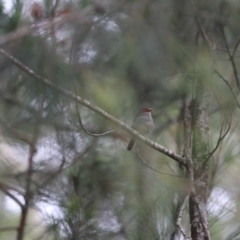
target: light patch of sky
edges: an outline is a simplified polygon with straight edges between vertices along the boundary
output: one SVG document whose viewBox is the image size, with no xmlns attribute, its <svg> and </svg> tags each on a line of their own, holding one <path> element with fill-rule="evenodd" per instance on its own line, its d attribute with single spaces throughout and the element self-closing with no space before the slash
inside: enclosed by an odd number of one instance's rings
<svg viewBox="0 0 240 240">
<path fill-rule="evenodd" d="M 43 166 L 53 169 L 59 166 L 61 158 L 61 151 L 60 147 L 57 142 L 55 135 L 48 134 L 50 135 L 48 137 L 42 138 L 38 145 L 37 152 L 34 158 L 34 163 L 43 163 Z M 1 158 L 5 164 L 10 166 L 17 171 L 22 171 L 26 170 L 27 166 L 28 152 L 28 148 L 24 148 L 19 145 L 12 145 L 2 142 L 0 145 L 0 150 Z M 42 217 L 47 216 L 56 216 L 54 217 L 60 216 L 61 212 L 57 206 L 51 203 L 39 202 L 37 205 L 37 207 L 43 215 Z M 20 213 L 20 209 L 18 204 L 13 200 L 9 197 L 6 196 L 4 199 L 4 203 L 7 210 L 16 213 Z M 76 132 L 76 136 L 71 136 L 75 138 L 77 143 L 76 147 L 80 152 L 82 149 L 82 142 L 79 135 Z M 23 203 L 23 198 L 15 193 L 17 192 L 11 192 L 19 201 Z M 73 158 L 70 153 L 66 154 L 69 158 Z"/>
<path fill-rule="evenodd" d="M 3 0 L 2 3 L 3 1 L 5 11 L 8 12 L 10 11 L 13 5 L 13 0 Z"/>
<path fill-rule="evenodd" d="M 103 230 L 111 231 L 114 232 L 118 232 L 120 230 L 121 226 L 118 222 L 116 217 L 114 215 L 113 211 L 109 210 L 101 213 L 100 218 L 98 222 L 99 227 Z"/>
<path fill-rule="evenodd" d="M 40 213 L 39 217 L 46 220 L 46 221 L 53 218 L 51 217 L 58 218 L 62 218 L 63 216 L 63 215 L 60 209 L 56 204 L 47 202 L 49 203 L 39 201 L 35 207 L 35 208 L 39 214 Z M 14 214 L 20 214 L 21 210 L 18 204 L 11 198 L 7 196 L 4 199 L 4 205 L 6 209 L 7 212 L 11 212 Z M 23 197 L 16 194 L 14 193 L 16 192 L 11 191 L 11 195 L 12 193 L 23 205 L 24 201 Z"/>
<path fill-rule="evenodd" d="M 0 143 L 0 154 L 2 161 L 7 165 L 11 165 L 9 166 L 13 167 L 19 171 L 24 171 L 22 170 L 26 169 L 27 156 L 26 152 L 27 151 L 22 148 L 5 143 L 7 142 L 4 142 Z"/>
<path fill-rule="evenodd" d="M 37 152 L 34 158 L 35 163 L 36 162 L 40 162 L 44 160 L 48 160 L 51 161 L 51 165 L 53 165 L 57 164 L 58 157 L 59 157 L 61 153 L 60 152 L 59 145 L 58 145 L 54 136 L 49 135 L 48 137 L 42 138 L 38 144 L 38 147 Z M 57 162 L 53 162 L 55 158 Z"/>
<path fill-rule="evenodd" d="M 232 198 L 231 194 L 222 188 L 218 187 L 215 187 L 212 192 L 209 199 L 208 204 L 208 211 L 212 214 L 219 217 L 221 216 L 221 219 L 224 220 L 228 220 L 234 217 L 236 210 L 236 205 L 233 199 Z"/>
<path fill-rule="evenodd" d="M 106 19 L 104 20 L 103 21 L 103 22 L 105 25 L 106 30 L 109 31 L 116 32 L 120 32 L 120 30 L 118 26 L 113 20 Z"/>
<path fill-rule="evenodd" d="M 116 32 L 120 32 L 120 30 L 118 26 L 115 22 L 116 21 L 111 20 L 111 19 L 106 17 L 106 18 L 100 21 L 99 24 L 104 25 L 106 30 Z M 97 17 L 93 19 L 97 22 L 99 21 L 99 18 Z M 94 26 L 93 28 L 95 28 Z"/>
<path fill-rule="evenodd" d="M 96 56 L 97 52 L 90 44 L 84 44 L 84 46 L 83 46 L 80 54 L 78 55 L 80 55 L 79 62 L 82 63 L 87 63 L 91 62 L 94 57 Z"/>
<path fill-rule="evenodd" d="M 47 221 L 53 217 L 54 218 L 63 218 L 64 215 L 63 214 L 58 206 L 53 203 L 40 202 L 37 204 L 37 208 L 41 214 L 43 218 Z"/>
<path fill-rule="evenodd" d="M 36 206 L 37 211 L 41 214 L 40 215 L 39 217 L 45 219 L 46 221 L 50 219 L 52 219 L 52 217 L 57 218 L 62 218 L 63 216 L 63 215 L 59 207 L 52 203 L 40 202 L 38 202 Z M 11 198 L 7 196 L 4 199 L 4 205 L 6 209 L 7 212 L 11 212 L 14 214 L 20 214 L 21 210 L 18 204 Z M 21 196 L 16 195 L 15 192 L 11 192 L 23 205 L 23 197 Z"/>
<path fill-rule="evenodd" d="M 18 171 L 22 171 L 26 170 L 29 151 L 28 147 L 23 147 L 20 145 L 12 145 L 5 143 L 7 142 L 4 142 L 0 143 L 0 150 L 1 156 L 6 165 L 10 165 L 10 166 L 15 168 Z M 53 160 L 58 158 L 61 152 L 55 138 L 56 137 L 50 136 L 47 137 L 42 139 L 41 140 L 38 145 L 37 151 L 34 157 L 34 161 L 35 163 L 39 163 L 44 160 L 51 160 L 51 165 L 58 165 L 59 163 L 55 161 L 55 163 Z"/>
<path fill-rule="evenodd" d="M 11 198 L 7 196 L 4 199 L 4 205 L 6 208 L 7 212 L 9 212 L 9 211 L 13 213 L 19 214 L 21 211 L 20 206 Z M 13 194 L 22 204 L 23 202 L 23 197 L 21 196 L 16 195 L 15 192 L 11 192 L 11 194 Z"/>
</svg>

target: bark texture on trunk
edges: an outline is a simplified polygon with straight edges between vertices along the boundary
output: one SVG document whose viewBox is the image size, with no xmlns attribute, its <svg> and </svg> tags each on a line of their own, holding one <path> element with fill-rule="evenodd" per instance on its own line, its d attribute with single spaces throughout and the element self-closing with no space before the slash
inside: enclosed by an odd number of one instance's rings
<svg viewBox="0 0 240 240">
<path fill-rule="evenodd" d="M 191 152 L 188 148 L 189 168 L 190 177 L 191 185 L 191 192 L 189 200 L 189 209 L 191 229 L 191 236 L 193 240 L 210 240 L 210 236 L 208 227 L 207 208 L 208 175 L 208 165 L 207 156 L 209 152 L 209 145 L 208 147 L 209 138 L 208 107 L 210 102 L 210 98 L 208 94 L 201 89 L 196 96 L 192 101 L 187 112 L 188 112 L 188 116 L 191 120 L 190 127 L 191 125 L 191 131 L 186 131 L 189 133 L 191 132 Z"/>
</svg>

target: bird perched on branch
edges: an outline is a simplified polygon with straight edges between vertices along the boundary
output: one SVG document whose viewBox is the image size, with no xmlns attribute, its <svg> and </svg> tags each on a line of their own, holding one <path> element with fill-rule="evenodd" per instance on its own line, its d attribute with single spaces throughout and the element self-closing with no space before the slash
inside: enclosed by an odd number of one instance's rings
<svg viewBox="0 0 240 240">
<path fill-rule="evenodd" d="M 133 129 L 144 135 L 148 135 L 151 131 L 153 127 L 154 126 L 153 121 L 151 114 L 152 110 L 151 108 L 143 108 L 139 114 L 138 114 L 133 123 L 132 126 Z M 136 139 L 133 135 L 128 145 L 127 150 L 131 151 L 134 146 L 136 142 Z"/>
</svg>

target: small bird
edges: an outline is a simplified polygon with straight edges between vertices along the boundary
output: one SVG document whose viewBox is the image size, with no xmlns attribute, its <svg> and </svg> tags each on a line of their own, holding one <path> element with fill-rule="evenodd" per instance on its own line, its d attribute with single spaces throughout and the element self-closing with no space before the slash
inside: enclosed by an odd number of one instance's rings
<svg viewBox="0 0 240 240">
<path fill-rule="evenodd" d="M 151 114 L 152 110 L 151 108 L 143 108 L 139 114 L 138 114 L 133 123 L 132 126 L 133 129 L 144 135 L 148 135 L 151 131 L 153 127 L 154 126 L 153 121 Z M 131 151 L 134 146 L 136 142 L 136 140 L 134 136 L 133 135 L 128 145 L 127 150 Z"/>
</svg>

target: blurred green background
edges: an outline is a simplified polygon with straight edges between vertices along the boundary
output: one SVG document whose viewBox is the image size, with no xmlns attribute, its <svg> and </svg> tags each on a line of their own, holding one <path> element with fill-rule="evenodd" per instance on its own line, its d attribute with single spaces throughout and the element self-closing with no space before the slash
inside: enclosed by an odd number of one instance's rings
<svg viewBox="0 0 240 240">
<path fill-rule="evenodd" d="M 34 25 L 38 26 L 31 34 L 19 35 L 1 47 L 35 72 L 59 86 L 83 97 L 130 126 L 137 112 L 143 107 L 151 107 L 155 126 L 151 139 L 182 156 L 184 147 L 184 110 L 198 89 L 203 87 L 211 96 L 209 110 L 210 150 L 216 146 L 220 132 L 231 121 L 231 130 L 210 160 L 208 211 L 211 236 L 213 240 L 240 239 L 239 213 L 240 209 L 239 168 L 239 108 L 236 101 L 240 98 L 226 46 L 220 27 L 223 26 L 228 47 L 232 52 L 239 38 L 240 2 L 234 0 L 224 1 L 220 0 L 208 1 L 147 0 L 93 1 L 88 0 L 32 1 L 12 0 L 14 1 L 0 1 L 0 29 L 2 38 L 27 26 Z M 29 143 L 36 137 L 30 188 L 31 202 L 24 239 L 98 239 L 125 240 L 182 239 L 176 225 L 176 219 L 180 204 L 188 189 L 188 180 L 182 176 L 177 162 L 140 143 L 141 155 L 147 164 L 158 171 L 151 170 L 134 151 L 129 153 L 126 148 L 130 136 L 119 128 L 113 133 L 98 137 L 89 136 L 81 127 L 78 117 L 79 113 L 84 126 L 90 133 L 104 133 L 117 127 L 87 108 L 75 103 L 52 88 L 46 86 L 21 70 L 0 54 L 0 140 L 0 190 L 5 189 L 22 202 L 27 183 L 28 163 L 31 148 Z M 0 191 L 0 239 L 15 239 L 21 213 L 18 206 L 5 192 Z M 196 13 L 213 46 L 213 50 L 209 51 L 199 33 L 194 18 Z M 66 20 L 61 24 L 49 24 L 48 28 L 43 28 L 41 23 L 61 18 Z M 189 226 L 187 210 L 182 218 L 183 226 Z M 234 60 L 239 71 L 239 51 L 237 47 Z M 231 88 L 215 73 L 217 69 L 228 81 Z"/>
</svg>

